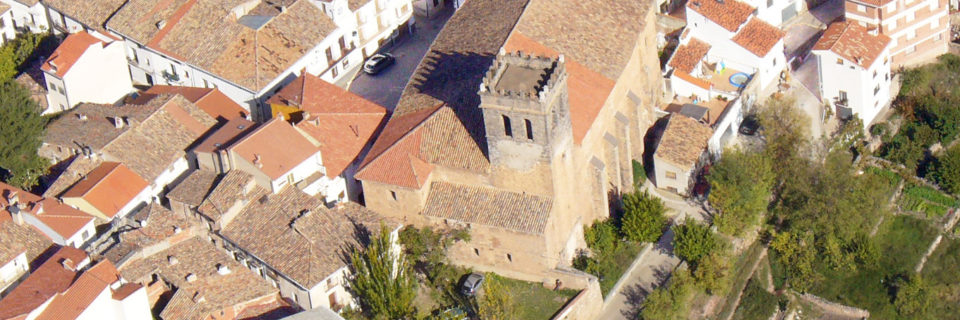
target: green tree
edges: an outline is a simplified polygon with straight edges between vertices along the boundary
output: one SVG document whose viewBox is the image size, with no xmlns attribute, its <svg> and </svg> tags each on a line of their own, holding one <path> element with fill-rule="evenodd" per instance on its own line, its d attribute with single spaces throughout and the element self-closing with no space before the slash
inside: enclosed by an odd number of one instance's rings
<svg viewBox="0 0 960 320">
<path fill-rule="evenodd" d="M 795 289 L 801 292 L 805 292 L 815 283 L 819 276 L 814 269 L 814 264 L 817 260 L 816 251 L 812 246 L 810 237 L 800 237 L 793 233 L 789 232 L 782 232 L 774 236 L 770 244 L 770 248 L 774 250 L 777 254 L 779 265 L 786 269 L 789 283 Z"/>
<path fill-rule="evenodd" d="M 901 282 L 897 291 L 894 303 L 898 313 L 902 316 L 912 318 L 922 318 L 927 312 L 930 307 L 932 295 L 930 289 L 921 277 L 918 275 L 909 278 L 909 280 Z"/>
<path fill-rule="evenodd" d="M 681 258 L 687 261 L 694 266 L 698 266 L 700 261 L 709 254 L 719 248 L 719 242 L 716 236 L 712 232 L 707 225 L 701 224 L 687 217 L 683 224 L 674 226 L 673 229 L 675 234 L 673 242 L 674 248 L 674 252 Z"/>
<path fill-rule="evenodd" d="M 627 240 L 639 242 L 655 242 L 662 234 L 667 222 L 665 215 L 666 210 L 662 200 L 646 192 L 635 191 L 635 192 L 624 195 L 623 199 L 624 207 L 624 212 L 621 222 L 621 231 Z"/>
<path fill-rule="evenodd" d="M 703 258 L 696 267 L 693 273 L 693 277 L 696 281 L 697 285 L 701 288 L 712 294 L 724 291 L 727 287 L 729 282 L 728 277 L 730 266 L 727 258 L 719 250 L 710 253 Z"/>
<path fill-rule="evenodd" d="M 380 234 L 373 238 L 366 248 L 354 248 L 350 254 L 350 270 L 352 274 L 348 287 L 359 299 L 362 312 L 368 317 L 374 319 L 402 319 L 409 318 L 416 312 L 412 302 L 416 296 L 417 284 L 408 265 L 405 256 L 393 249 L 391 231 L 385 225 L 381 225 Z"/>
<path fill-rule="evenodd" d="M 811 122 L 808 116 L 796 105 L 796 101 L 792 98 L 786 98 L 780 99 L 774 98 L 768 100 L 760 109 L 758 113 L 758 120 L 763 128 L 763 135 L 766 141 L 765 152 L 778 165 L 774 167 L 774 171 L 777 175 L 781 183 L 793 173 L 789 170 L 793 164 L 803 160 L 800 156 L 801 152 L 809 143 L 809 126 Z"/>
<path fill-rule="evenodd" d="M 761 153 L 747 151 L 740 149 L 726 150 L 718 163 L 712 167 L 707 178 L 711 188 L 708 198 L 711 205 L 719 212 L 714 218 L 714 223 L 720 232 L 731 235 L 740 235 L 746 229 L 756 224 L 759 215 L 765 211 L 769 202 L 775 177 L 770 158 Z"/>
<path fill-rule="evenodd" d="M 618 231 L 612 220 L 607 220 L 597 222 L 585 230 L 584 235 L 587 246 L 592 249 L 596 253 L 606 253 L 615 250 L 619 241 Z"/>
<path fill-rule="evenodd" d="M 640 315 L 640 319 L 647 320 L 675 320 L 688 319 L 687 315 L 689 308 L 688 304 L 693 292 L 693 280 L 687 270 L 676 270 L 673 274 L 667 285 L 655 289 L 648 294 L 642 305 L 642 309 Z"/>
<path fill-rule="evenodd" d="M 957 145 L 950 148 L 939 157 L 936 160 L 934 164 L 933 177 L 944 190 L 954 194 L 960 194 L 960 145 Z"/>
<path fill-rule="evenodd" d="M 45 33 L 27 33 L 19 35 L 14 39 L 0 47 L 0 79 L 10 79 L 19 73 L 21 66 L 31 58 L 37 58 L 36 49 L 43 44 L 54 45 L 50 42 L 56 42 L 53 38 Z"/>
<path fill-rule="evenodd" d="M 487 273 L 485 282 L 482 284 L 483 292 L 477 299 L 477 311 L 481 319 L 501 320 L 506 319 L 513 319 L 515 316 L 514 312 L 515 306 L 512 295 L 506 287 L 502 283 L 501 279 L 498 275 L 491 273 Z"/>
<path fill-rule="evenodd" d="M 29 91 L 12 80 L 0 80 L 0 138 L 0 169 L 4 169 L 10 173 L 1 179 L 10 184 L 23 189 L 29 189 L 34 186 L 39 178 L 45 171 L 48 165 L 45 159 L 37 155 L 37 151 L 41 145 L 46 120 L 42 117 L 40 107 L 32 100 Z"/>
</svg>

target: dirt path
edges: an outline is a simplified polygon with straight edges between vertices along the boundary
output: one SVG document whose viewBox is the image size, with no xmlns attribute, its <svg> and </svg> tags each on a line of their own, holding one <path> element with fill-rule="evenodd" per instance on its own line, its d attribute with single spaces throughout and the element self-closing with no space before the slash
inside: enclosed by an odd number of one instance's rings
<svg viewBox="0 0 960 320">
<path fill-rule="evenodd" d="M 728 320 L 732 319 L 736 309 L 738 306 L 743 293 L 748 283 L 750 278 L 754 275 L 759 264 L 766 256 L 768 248 L 764 246 L 761 253 L 759 254 L 757 259 L 753 263 L 749 272 L 748 280 L 744 281 L 744 285 L 740 288 L 736 288 L 738 291 L 738 293 L 732 305 L 733 305 L 732 309 L 728 316 L 723 319 Z"/>
</svg>

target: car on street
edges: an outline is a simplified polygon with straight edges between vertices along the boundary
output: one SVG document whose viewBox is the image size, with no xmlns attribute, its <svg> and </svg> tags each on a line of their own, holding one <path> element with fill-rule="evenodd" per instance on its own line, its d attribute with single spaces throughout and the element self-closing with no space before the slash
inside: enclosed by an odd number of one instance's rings
<svg viewBox="0 0 960 320">
<path fill-rule="evenodd" d="M 363 69 L 364 72 L 371 75 L 375 75 L 381 72 L 390 66 L 395 63 L 395 57 L 388 53 L 378 53 L 369 58 L 364 64 Z"/>
<path fill-rule="evenodd" d="M 467 275 L 463 281 L 461 287 L 461 293 L 465 296 L 469 297 L 475 295 L 481 286 L 484 280 L 484 275 L 476 273 L 472 273 Z"/>
</svg>

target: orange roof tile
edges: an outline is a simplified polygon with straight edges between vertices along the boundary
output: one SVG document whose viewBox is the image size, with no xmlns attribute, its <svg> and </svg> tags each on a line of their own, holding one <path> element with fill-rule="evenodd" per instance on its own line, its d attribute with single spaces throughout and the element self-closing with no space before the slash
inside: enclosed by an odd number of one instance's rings
<svg viewBox="0 0 960 320">
<path fill-rule="evenodd" d="M 52 300 L 41 313 L 37 316 L 36 320 L 51 320 L 74 319 L 84 312 L 104 290 L 109 290 L 112 283 L 120 280 L 120 276 L 117 270 L 109 260 L 103 260 L 81 274 L 66 290 L 54 295 Z M 148 307 L 145 303 L 142 307 Z"/>
<path fill-rule="evenodd" d="M 891 43 L 891 39 L 887 36 L 881 34 L 875 35 L 871 35 L 866 28 L 856 23 L 849 21 L 839 21 L 831 24 L 813 47 L 812 50 L 826 50 L 831 51 L 844 58 L 859 65 L 864 68 L 869 68 L 880 56 L 885 48 Z"/>
<path fill-rule="evenodd" d="M 20 284 L 0 301 L 0 319 L 7 319 L 25 315 L 44 303 L 50 298 L 68 289 L 74 282 L 77 272 L 64 267 L 61 262 L 68 259 L 75 264 L 87 258 L 86 253 L 81 250 L 70 247 L 62 247 L 35 270 Z"/>
<path fill-rule="evenodd" d="M 709 19 L 729 31 L 734 32 L 744 23 L 750 18 L 755 8 L 745 3 L 735 0 L 691 0 L 687 2 L 687 7 Z"/>
<path fill-rule="evenodd" d="M 444 107 L 439 107 L 423 110 L 392 119 L 366 158 L 355 176 L 358 180 L 370 180 L 412 188 L 421 188 L 434 167 L 418 158 L 424 130 L 424 124 Z"/>
<path fill-rule="evenodd" d="M 731 39 L 737 44 L 759 57 L 763 57 L 783 38 L 784 34 L 780 29 L 769 24 L 759 19 L 753 18 Z"/>
<path fill-rule="evenodd" d="M 670 115 L 665 129 L 655 151 L 655 156 L 681 166 L 688 167 L 694 166 L 699 158 L 706 148 L 709 140 L 713 133 L 712 129 L 692 118 L 679 114 L 675 113 Z"/>
<path fill-rule="evenodd" d="M 274 180 L 279 178 L 318 152 L 319 148 L 291 125 L 278 117 L 259 127 L 236 143 L 229 147 L 230 151 L 254 164 L 259 161 L 261 171 Z"/>
<path fill-rule="evenodd" d="M 710 90 L 712 86 L 709 81 L 702 79 L 694 77 L 687 73 L 683 72 L 679 70 L 674 70 L 673 75 L 683 80 L 695 85 L 704 89 Z"/>
<path fill-rule="evenodd" d="M 688 43 L 678 47 L 671 60 L 669 66 L 677 70 L 687 73 L 691 73 L 699 62 L 706 56 L 711 47 L 710 45 L 695 38 L 691 38 Z"/>
<path fill-rule="evenodd" d="M 305 112 L 304 119 L 295 125 L 320 142 L 320 149 L 327 176 L 332 177 L 338 176 L 359 157 L 365 146 L 369 143 L 386 116 L 386 109 L 374 103 L 312 75 L 305 73 L 284 88 L 276 95 L 270 98 L 269 103 L 297 107 Z"/>
<path fill-rule="evenodd" d="M 577 145 L 581 144 L 603 107 L 615 84 L 614 81 L 596 72 L 569 58 L 565 58 L 568 75 L 567 86 L 574 140 Z M 555 51 L 518 32 L 514 32 L 507 41 L 503 48 L 508 52 L 521 51 L 529 54 L 555 58 L 559 54 Z"/>
<path fill-rule="evenodd" d="M 103 45 L 103 42 L 84 31 L 70 34 L 51 55 L 41 67 L 43 71 L 53 73 L 62 78 L 69 70 L 80 58 L 90 46 L 97 44 Z"/>
<path fill-rule="evenodd" d="M 118 212 L 138 194 L 147 187 L 149 183 L 121 163 L 113 162 L 104 162 L 90 173 L 83 179 L 66 191 L 60 198 L 82 198 L 110 218 L 114 217 Z"/>
<path fill-rule="evenodd" d="M 95 219 L 93 216 L 89 215 L 62 203 L 56 199 L 44 198 L 23 190 L 4 183 L 0 182 L 0 208 L 4 208 L 10 205 L 5 198 L 6 194 L 14 192 L 18 195 L 19 202 L 27 204 L 26 211 L 51 228 L 55 232 L 65 239 L 67 239 L 75 235 L 85 226 Z"/>
<path fill-rule="evenodd" d="M 181 95 L 207 113 L 212 117 L 222 121 L 232 119 L 236 117 L 246 117 L 249 112 L 224 94 L 216 88 L 205 88 L 174 86 L 155 85 L 143 92 L 144 95 L 176 94 Z"/>
</svg>

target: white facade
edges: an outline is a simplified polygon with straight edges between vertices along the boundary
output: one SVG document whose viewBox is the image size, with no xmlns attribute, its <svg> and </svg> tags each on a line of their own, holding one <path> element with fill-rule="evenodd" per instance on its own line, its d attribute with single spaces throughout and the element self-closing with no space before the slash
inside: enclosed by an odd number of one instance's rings
<svg viewBox="0 0 960 320">
<path fill-rule="evenodd" d="M 134 90 L 124 58 L 122 42 L 116 41 L 108 43 L 96 43 L 89 46 L 83 53 L 61 77 L 57 75 L 56 69 L 50 70 L 44 69 L 48 94 L 47 95 L 48 107 L 43 114 L 54 113 L 64 111 L 84 102 L 106 104 L 112 104 L 123 98 Z"/>
<path fill-rule="evenodd" d="M 70 246 L 76 248 L 81 248 L 85 243 L 96 235 L 95 220 L 92 219 L 74 234 L 61 234 L 56 231 L 34 215 L 28 212 L 22 211 L 24 222 L 36 228 L 40 231 L 55 243 L 64 246 Z"/>
<path fill-rule="evenodd" d="M 0 297 L 4 293 L 7 288 L 11 287 L 11 285 L 17 282 L 28 272 L 29 264 L 26 258 L 26 250 L 9 261 L 4 262 L 0 261 L 4 265 L 0 265 Z"/>
<path fill-rule="evenodd" d="M 12 9 L 4 12 L 0 15 L 0 41 L 0 45 L 4 44 L 9 41 L 15 38 L 17 34 L 16 29 L 13 25 L 14 17 L 14 12 Z"/>
<path fill-rule="evenodd" d="M 140 288 L 135 292 L 121 300 L 115 300 L 112 296 L 112 289 L 119 286 L 121 282 L 117 282 L 101 291 L 93 301 L 75 320 L 92 320 L 119 319 L 128 320 L 150 320 L 155 319 L 151 313 L 149 301 L 144 287 Z"/>
<path fill-rule="evenodd" d="M 743 120 L 742 99 L 736 97 L 726 108 L 720 118 L 713 127 L 714 133 L 708 141 L 708 149 L 713 157 L 719 157 L 722 153 L 724 148 L 729 141 L 738 134 L 738 131 Z"/>
<path fill-rule="evenodd" d="M 39 2 L 32 6 L 28 6 L 15 0 L 0 0 L 3 3 L 10 6 L 10 21 L 4 20 L 4 25 L 2 29 L 9 27 L 15 29 L 19 28 L 34 33 L 38 33 L 43 32 L 49 29 L 48 21 L 46 17 L 45 10 L 43 4 Z M 13 37 L 8 38 L 13 40 Z"/>
<path fill-rule="evenodd" d="M 745 3 L 749 4 L 757 9 L 756 14 L 757 17 L 770 24 L 776 26 L 782 26 L 783 23 L 796 16 L 803 10 L 804 0 L 744 0 Z"/>
<path fill-rule="evenodd" d="M 691 9 L 687 7 L 686 12 L 688 37 L 696 38 L 710 45 L 711 48 L 706 58 L 707 62 L 722 62 L 727 66 L 753 75 L 753 81 L 760 81 L 760 88 L 765 88 L 774 83 L 786 66 L 786 62 L 783 39 L 781 39 L 767 52 L 765 56 L 761 57 L 744 48 L 731 39 L 737 34 L 728 30 Z M 741 27 L 749 23 L 749 18 Z M 750 19 L 757 18 L 753 15 Z"/>
<path fill-rule="evenodd" d="M 829 50 L 819 50 L 813 51 L 817 58 L 817 63 L 819 71 L 821 97 L 829 101 L 831 105 L 839 107 L 845 105 L 862 120 L 865 127 L 870 125 L 880 111 L 891 99 L 890 91 L 892 78 L 891 74 L 889 44 L 869 68 L 864 68 L 854 61 L 850 61 Z"/>
</svg>

